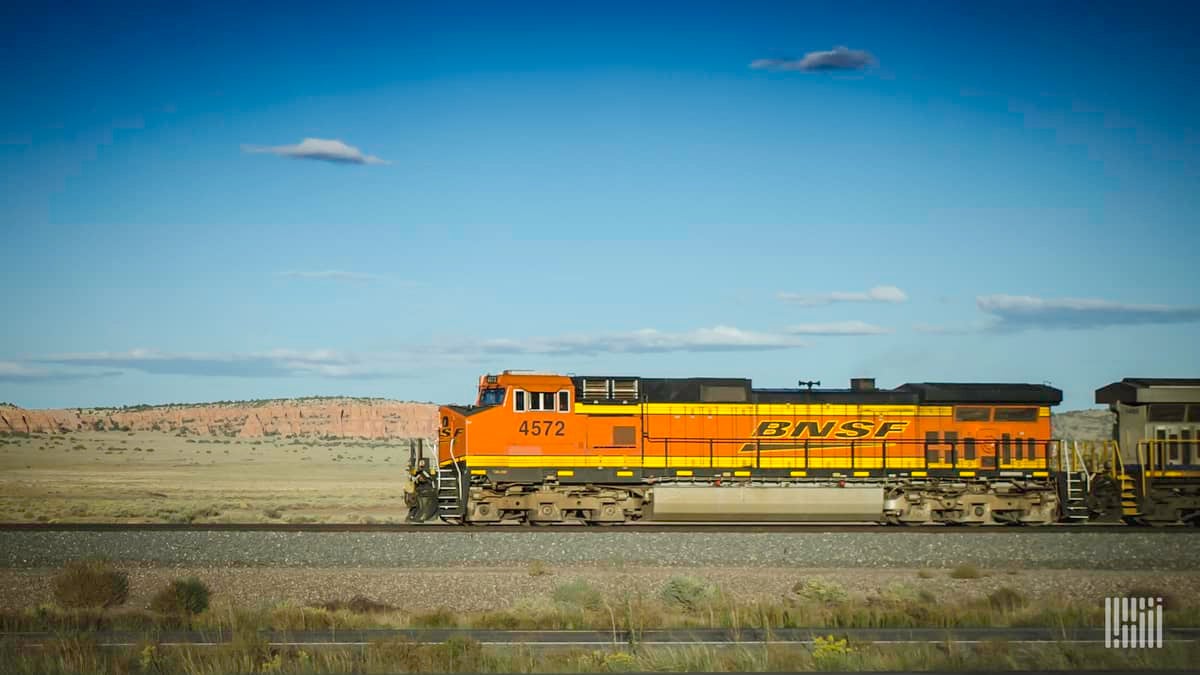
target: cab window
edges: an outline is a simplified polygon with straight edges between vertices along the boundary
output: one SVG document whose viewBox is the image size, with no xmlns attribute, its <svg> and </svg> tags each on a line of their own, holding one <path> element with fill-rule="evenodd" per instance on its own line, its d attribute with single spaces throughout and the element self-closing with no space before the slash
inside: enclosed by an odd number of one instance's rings
<svg viewBox="0 0 1200 675">
<path fill-rule="evenodd" d="M 533 411 L 555 411 L 554 394 L 549 392 L 530 392 L 530 405 L 529 409 Z"/>
<path fill-rule="evenodd" d="M 513 409 L 517 412 L 533 411 L 544 412 L 570 412 L 570 390 L 563 390 L 556 392 L 529 392 L 521 390 L 514 390 Z"/>
<path fill-rule="evenodd" d="M 485 390 L 481 393 L 479 405 L 483 406 L 502 405 L 505 397 L 505 390 L 502 388 L 490 388 Z"/>
</svg>

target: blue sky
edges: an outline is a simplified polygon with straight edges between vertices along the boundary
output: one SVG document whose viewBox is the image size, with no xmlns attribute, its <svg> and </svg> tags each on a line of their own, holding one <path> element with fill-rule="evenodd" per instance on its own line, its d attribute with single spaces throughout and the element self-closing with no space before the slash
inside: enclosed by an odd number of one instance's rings
<svg viewBox="0 0 1200 675">
<path fill-rule="evenodd" d="M 25 3 L 0 7 L 0 83 L 7 101 L 0 113 L 0 275 L 6 303 L 0 341 L 0 399 L 34 408 L 341 394 L 452 402 L 469 401 L 478 374 L 510 367 L 647 376 L 751 376 L 760 386 L 788 386 L 803 378 L 843 387 L 851 376 L 875 376 L 883 387 L 911 381 L 1047 381 L 1065 390 L 1067 408 L 1090 406 L 1093 389 L 1125 376 L 1196 376 L 1199 370 L 1200 142 L 1195 3 L 378 3 Z"/>
</svg>

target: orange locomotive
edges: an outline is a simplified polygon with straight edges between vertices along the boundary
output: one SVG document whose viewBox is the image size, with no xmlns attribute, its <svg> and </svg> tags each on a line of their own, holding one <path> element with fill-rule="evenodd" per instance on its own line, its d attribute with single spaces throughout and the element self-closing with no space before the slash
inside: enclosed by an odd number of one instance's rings
<svg viewBox="0 0 1200 675">
<path fill-rule="evenodd" d="M 568 521 L 609 524 L 638 520 L 867 520 L 897 523 L 1042 524 L 1061 519 L 1057 477 L 1051 474 L 1050 407 L 1061 402 L 1061 391 L 1044 385 L 921 383 L 881 391 L 868 379 L 854 380 L 850 389 L 790 389 L 755 389 L 747 379 L 697 378 L 580 377 L 507 371 L 481 377 L 475 406 L 442 406 L 435 474 L 426 471 L 410 496 L 410 519 L 481 523 L 521 521 L 539 524 Z"/>
</svg>

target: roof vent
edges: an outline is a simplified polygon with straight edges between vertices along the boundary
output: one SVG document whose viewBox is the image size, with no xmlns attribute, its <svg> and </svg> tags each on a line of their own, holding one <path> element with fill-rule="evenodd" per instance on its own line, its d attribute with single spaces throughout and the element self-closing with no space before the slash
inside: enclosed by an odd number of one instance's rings
<svg viewBox="0 0 1200 675">
<path fill-rule="evenodd" d="M 876 388 L 874 378 L 852 378 L 850 383 L 852 391 L 874 391 Z"/>
</svg>

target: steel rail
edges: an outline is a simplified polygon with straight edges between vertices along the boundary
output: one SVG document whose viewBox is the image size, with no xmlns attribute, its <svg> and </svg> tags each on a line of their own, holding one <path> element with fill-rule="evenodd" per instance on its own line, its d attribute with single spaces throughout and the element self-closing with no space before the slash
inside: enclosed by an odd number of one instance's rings
<svg viewBox="0 0 1200 675">
<path fill-rule="evenodd" d="M 812 627 L 771 629 L 661 629 L 634 631 L 624 630 L 379 629 L 323 631 L 259 631 L 258 636 L 275 646 L 361 646 L 389 640 L 404 640 L 419 644 L 440 644 L 452 639 L 471 639 L 485 646 L 598 647 L 636 644 L 640 646 L 737 645 L 812 645 L 818 637 L 832 636 L 879 645 L 957 642 L 977 643 L 995 640 L 1029 643 L 1105 643 L 1104 629 L 1091 627 L 893 628 L 840 628 Z M 151 640 L 161 645 L 190 646 L 216 646 L 230 643 L 235 637 L 231 631 L 99 631 L 82 633 L 102 646 L 131 646 Z M 0 640 L 29 645 L 47 644 L 65 636 L 51 632 L 0 632 Z M 1163 643 L 1200 643 L 1200 627 L 1163 627 Z"/>
<path fill-rule="evenodd" d="M 431 533 L 545 533 L 578 532 L 601 533 L 636 532 L 674 533 L 698 532 L 703 533 L 860 533 L 867 532 L 919 534 L 946 533 L 997 534 L 1104 533 L 1169 533 L 1173 534 L 1200 533 L 1200 528 L 1181 525 L 1147 527 L 1118 524 L 1063 524 L 1036 526 L 1003 525 L 983 526 L 920 525 L 912 526 L 865 524 L 727 522 L 695 523 L 656 523 L 650 522 L 602 526 L 567 523 L 540 526 L 496 524 L 484 525 L 324 523 L 206 523 L 190 524 L 166 523 L 0 523 L 0 531 L 12 532 L 275 532 L 344 533 L 348 532 Z"/>
</svg>

